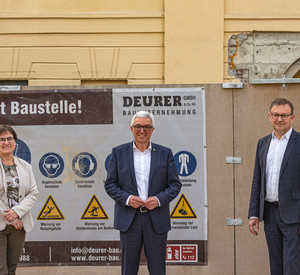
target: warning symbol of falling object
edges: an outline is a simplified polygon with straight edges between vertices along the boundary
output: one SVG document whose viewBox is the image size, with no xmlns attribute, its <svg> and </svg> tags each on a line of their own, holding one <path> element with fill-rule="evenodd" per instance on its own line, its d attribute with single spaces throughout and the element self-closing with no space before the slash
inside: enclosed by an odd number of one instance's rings
<svg viewBox="0 0 300 275">
<path fill-rule="evenodd" d="M 197 216 L 194 211 L 190 204 L 186 198 L 184 194 L 182 194 L 179 199 L 173 210 L 171 214 L 171 218 L 174 219 L 196 219 L 197 217 Z"/>
</svg>

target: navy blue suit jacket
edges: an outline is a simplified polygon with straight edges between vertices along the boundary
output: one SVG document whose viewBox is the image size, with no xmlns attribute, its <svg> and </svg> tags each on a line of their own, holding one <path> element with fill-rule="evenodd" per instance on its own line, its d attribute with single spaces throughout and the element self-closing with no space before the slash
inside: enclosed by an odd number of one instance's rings
<svg viewBox="0 0 300 275">
<path fill-rule="evenodd" d="M 126 201 L 130 195 L 134 195 L 138 196 L 137 186 L 134 169 L 133 152 L 133 142 L 132 142 L 113 148 L 111 155 L 105 186 L 106 191 L 111 198 L 115 200 L 114 219 L 114 228 L 123 232 L 127 231 L 131 224 L 135 215 L 138 210 L 129 206 L 126 206 Z M 151 156 L 151 160 L 148 196 L 155 196 L 159 199 L 161 206 L 150 211 L 150 214 L 154 228 L 157 233 L 165 233 L 171 229 L 170 222 L 170 217 L 169 204 L 178 194 L 181 188 L 181 184 L 179 180 L 173 157 L 172 151 L 168 148 L 152 143 Z"/>
<path fill-rule="evenodd" d="M 281 217 L 286 224 L 299 223 L 300 221 L 300 134 L 293 129 L 285 151 L 280 172 L 278 196 L 279 200 L 279 209 Z M 264 214 L 264 207 L 266 192 L 266 159 L 272 136 L 271 134 L 259 140 L 257 147 L 251 194 L 249 212 L 249 217 L 254 216 L 258 217 L 262 222 Z"/>
</svg>

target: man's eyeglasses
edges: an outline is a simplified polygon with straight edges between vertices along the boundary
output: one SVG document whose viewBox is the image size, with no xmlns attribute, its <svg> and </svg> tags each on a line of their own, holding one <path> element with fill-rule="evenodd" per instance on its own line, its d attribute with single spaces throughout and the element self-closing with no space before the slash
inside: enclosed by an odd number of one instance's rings
<svg viewBox="0 0 300 275">
<path fill-rule="evenodd" d="M 282 120 L 287 120 L 289 117 L 290 115 L 291 117 L 292 113 L 290 114 L 284 114 L 270 113 L 271 117 L 276 120 L 279 119 L 280 116 Z"/>
<path fill-rule="evenodd" d="M 143 128 L 145 132 L 149 132 L 151 131 L 153 127 L 150 125 L 145 125 L 143 126 L 139 124 L 138 124 L 131 126 L 135 129 L 134 130 L 138 132 L 141 131 L 142 127 Z"/>
<path fill-rule="evenodd" d="M 14 140 L 14 137 L 10 136 L 12 137 L 2 138 L 0 138 L 0 142 L 4 143 L 7 139 L 8 142 L 10 142 Z"/>
</svg>

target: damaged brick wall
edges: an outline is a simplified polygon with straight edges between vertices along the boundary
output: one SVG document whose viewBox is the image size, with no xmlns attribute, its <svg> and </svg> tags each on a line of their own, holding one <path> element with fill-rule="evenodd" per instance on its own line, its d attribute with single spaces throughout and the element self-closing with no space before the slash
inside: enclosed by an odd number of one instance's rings
<svg viewBox="0 0 300 275">
<path fill-rule="evenodd" d="M 242 33 L 231 36 L 228 42 L 228 74 L 238 79 L 242 82 L 247 83 L 252 79 L 276 79 L 284 77 L 288 77 L 291 78 L 296 76 L 300 68 L 300 63 L 298 59 L 300 58 L 300 33 L 276 32 L 252 32 L 248 33 Z"/>
</svg>

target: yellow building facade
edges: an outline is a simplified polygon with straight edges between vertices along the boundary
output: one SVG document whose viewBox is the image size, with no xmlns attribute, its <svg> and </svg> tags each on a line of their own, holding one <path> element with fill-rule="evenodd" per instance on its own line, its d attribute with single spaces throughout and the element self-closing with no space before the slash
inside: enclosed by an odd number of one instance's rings
<svg viewBox="0 0 300 275">
<path fill-rule="evenodd" d="M 263 88 L 248 84 L 242 93 L 220 88 L 222 85 L 205 85 L 207 84 L 241 81 L 228 72 L 243 65 L 242 53 L 249 64 L 253 62 L 256 67 L 261 48 L 249 54 L 240 49 L 239 38 L 229 43 L 233 36 L 244 35 L 251 38 L 254 33 L 267 34 L 300 34 L 300 2 L 295 0 L 252 1 L 238 0 L 213 0 L 209 1 L 189 0 L 184 1 L 174 0 L 47 0 L 0 0 L 0 85 L 19 84 L 31 86 L 112 85 L 204 84 L 206 91 L 208 157 L 208 198 L 210 203 L 208 225 L 208 266 L 168 266 L 169 274 L 227 274 L 268 274 L 268 264 L 267 251 L 262 229 L 258 240 L 251 237 L 247 227 L 247 212 L 254 153 L 254 147 L 258 138 L 263 135 L 268 125 L 262 123 L 263 110 L 257 110 L 257 102 L 266 107 L 273 97 L 290 95 L 294 103 L 298 99 L 297 86 Z M 27 266 L 18 269 L 19 275 L 58 274 L 120 274 L 120 266 L 53 266 L 33 267 Z M 238 165 L 235 171 L 224 161 L 226 156 L 230 156 L 235 153 L 243 157 L 243 165 Z M 244 225 L 239 227 L 228 227 L 224 219 L 235 216 L 243 217 Z M 293 55 L 282 70 L 290 72 L 290 65 L 295 64 L 294 68 L 298 68 L 299 51 L 293 51 Z M 260 121 L 261 125 L 254 127 L 261 131 L 255 136 L 246 131 L 252 121 Z M 240 206 L 233 210 L 232 178 L 236 176 L 237 172 L 236 205 Z M 235 125 L 236 148 L 232 151 L 232 125 Z M 280 58 L 267 59 L 264 64 L 271 64 Z M 148 274 L 146 266 L 142 266 L 140 274 Z M 231 121 L 233 108 L 236 115 L 236 121 Z M 296 41 L 291 49 L 298 47 Z M 262 57 L 270 56 L 272 51 Z M 253 116 L 248 115 L 254 109 Z"/>
<path fill-rule="evenodd" d="M 174 84 L 217 83 L 236 81 L 233 77 L 228 75 L 228 41 L 233 34 L 256 31 L 277 32 L 298 32 L 300 28 L 298 11 L 300 7 L 300 2 L 293 0 L 258 1 L 218 0 L 207 1 L 151 0 L 89 0 L 83 1 L 71 0 L 21 0 L 17 1 L 4 0 L 0 1 L 0 81 L 28 81 L 28 86 L 69 85 L 128 84 Z"/>
</svg>

